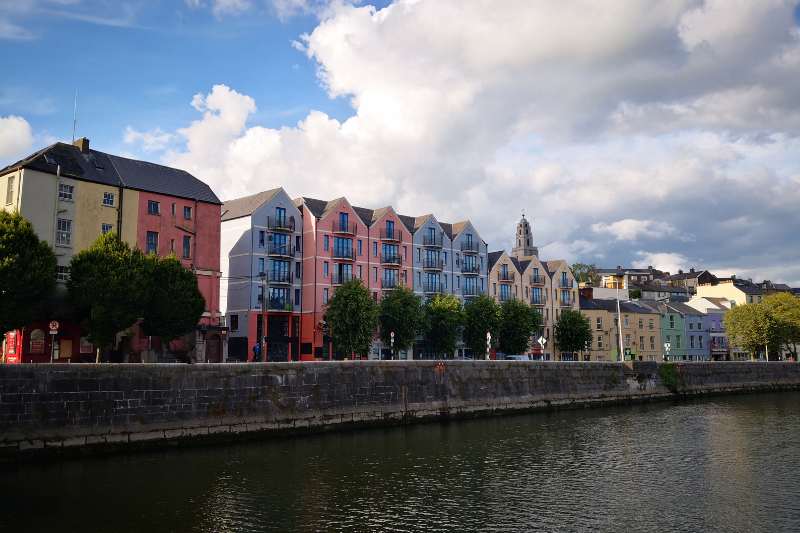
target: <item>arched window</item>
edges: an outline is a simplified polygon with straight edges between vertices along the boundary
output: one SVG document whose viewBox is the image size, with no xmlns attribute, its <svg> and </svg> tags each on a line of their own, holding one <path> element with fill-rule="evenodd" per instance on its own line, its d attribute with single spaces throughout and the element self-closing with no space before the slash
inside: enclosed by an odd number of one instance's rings
<svg viewBox="0 0 800 533">
<path fill-rule="evenodd" d="M 29 352 L 32 354 L 44 354 L 45 345 L 45 335 L 42 329 L 36 329 L 31 332 L 30 337 L 30 343 Z"/>
</svg>

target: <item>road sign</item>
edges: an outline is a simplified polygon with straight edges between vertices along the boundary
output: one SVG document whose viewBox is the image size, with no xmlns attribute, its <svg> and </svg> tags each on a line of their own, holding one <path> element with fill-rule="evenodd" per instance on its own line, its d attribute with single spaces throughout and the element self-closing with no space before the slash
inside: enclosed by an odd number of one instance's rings
<svg viewBox="0 0 800 533">
<path fill-rule="evenodd" d="M 542 336 L 540 336 L 537 340 L 542 347 L 543 348 L 544 348 L 547 342 L 547 339 Z"/>
<path fill-rule="evenodd" d="M 60 326 L 59 322 L 55 320 L 53 320 L 49 322 L 50 335 L 56 335 Z"/>
<path fill-rule="evenodd" d="M 669 352 L 671 347 L 671 343 L 667 342 L 665 344 L 664 342 L 664 347 L 667 352 Z"/>
</svg>

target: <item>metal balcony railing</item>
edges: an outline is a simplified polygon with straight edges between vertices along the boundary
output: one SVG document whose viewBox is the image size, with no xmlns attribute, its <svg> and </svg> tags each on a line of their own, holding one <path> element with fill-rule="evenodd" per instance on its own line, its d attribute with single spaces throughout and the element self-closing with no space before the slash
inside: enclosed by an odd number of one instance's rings
<svg viewBox="0 0 800 533">
<path fill-rule="evenodd" d="M 292 257 L 294 256 L 294 248 L 291 244 L 287 243 L 285 244 L 269 243 L 268 250 L 268 254 L 273 256 Z"/>
<path fill-rule="evenodd" d="M 461 251 L 465 253 L 478 253 L 480 249 L 479 243 L 475 241 L 467 242 L 469 241 L 462 241 L 461 246 Z"/>
<path fill-rule="evenodd" d="M 478 296 L 482 294 L 482 291 L 477 287 L 466 287 L 466 286 L 462 288 L 462 295 L 465 297 L 474 297 Z"/>
<path fill-rule="evenodd" d="M 334 233 L 354 235 L 356 234 L 357 227 L 356 223 L 343 223 L 340 221 L 334 221 L 333 226 L 333 231 Z"/>
<path fill-rule="evenodd" d="M 539 275 L 531 275 L 530 283 L 533 285 L 543 285 L 545 284 L 545 280 L 543 276 Z"/>
<path fill-rule="evenodd" d="M 396 265 L 398 266 L 402 264 L 402 256 L 394 254 L 388 255 L 381 255 L 381 263 L 388 265 Z"/>
<path fill-rule="evenodd" d="M 442 284 L 439 282 L 427 282 L 427 280 L 424 284 L 424 292 L 433 294 L 434 293 L 439 293 L 443 292 L 442 289 Z"/>
<path fill-rule="evenodd" d="M 564 279 L 560 280 L 558 284 L 559 288 L 570 289 L 574 288 L 574 280 L 569 279 L 567 280 L 562 280 Z"/>
<path fill-rule="evenodd" d="M 468 264 L 464 263 L 461 268 L 461 272 L 464 274 L 478 274 L 480 270 L 479 265 L 477 264 Z"/>
<path fill-rule="evenodd" d="M 575 304 L 575 300 L 571 295 L 569 298 L 565 299 L 559 299 L 559 305 L 563 307 L 570 307 Z"/>
<path fill-rule="evenodd" d="M 288 219 L 284 217 L 277 217 L 267 216 L 267 226 L 269 230 L 276 231 L 287 231 L 291 232 L 295 230 L 295 219 Z"/>
<path fill-rule="evenodd" d="M 272 271 L 266 272 L 268 282 L 278 284 L 292 284 L 292 272 Z"/>
<path fill-rule="evenodd" d="M 354 261 L 355 259 L 355 250 L 347 248 L 334 248 L 332 251 L 332 257 L 335 259 L 341 259 L 345 260 Z"/>
<path fill-rule="evenodd" d="M 423 246 L 436 247 L 442 248 L 443 244 L 443 240 L 441 235 L 423 235 Z"/>
<path fill-rule="evenodd" d="M 427 257 L 423 259 L 423 269 L 434 270 L 442 270 L 444 267 L 444 261 L 440 258 L 429 258 Z"/>
<path fill-rule="evenodd" d="M 380 239 L 387 241 L 401 241 L 402 237 L 400 230 L 395 229 L 390 231 L 384 228 L 380 230 Z"/>
<path fill-rule="evenodd" d="M 515 274 L 512 272 L 499 272 L 498 275 L 498 282 L 505 283 L 510 283 L 514 282 L 515 278 Z"/>
<path fill-rule="evenodd" d="M 537 297 L 532 295 L 531 298 L 531 305 L 540 306 L 546 305 L 547 299 L 546 295 L 542 294 Z"/>
<path fill-rule="evenodd" d="M 394 278 L 383 278 L 381 281 L 381 289 L 394 289 L 402 286 L 401 280 Z"/>
<path fill-rule="evenodd" d="M 353 277 L 352 273 L 344 272 L 333 272 L 332 277 L 332 284 L 339 285 L 352 281 Z"/>
</svg>

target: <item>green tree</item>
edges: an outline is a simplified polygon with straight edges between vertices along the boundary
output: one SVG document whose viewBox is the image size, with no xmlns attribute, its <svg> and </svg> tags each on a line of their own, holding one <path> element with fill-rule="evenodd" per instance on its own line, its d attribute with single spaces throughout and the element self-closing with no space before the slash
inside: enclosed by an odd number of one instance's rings
<svg viewBox="0 0 800 533">
<path fill-rule="evenodd" d="M 776 323 L 776 342 L 796 359 L 798 355 L 797 343 L 800 343 L 800 298 L 788 293 L 778 293 L 765 297 L 761 304 Z"/>
<path fill-rule="evenodd" d="M 325 320 L 333 342 L 334 349 L 346 355 L 368 355 L 369 349 L 378 324 L 378 306 L 373 300 L 368 290 L 359 279 L 354 279 L 337 288 L 325 308 Z"/>
<path fill-rule="evenodd" d="M 731 345 L 741 347 L 750 353 L 752 357 L 756 358 L 758 353 L 769 346 L 773 349 L 777 349 L 778 331 L 776 322 L 764 306 L 760 304 L 746 304 L 734 307 L 727 312 L 724 318 L 725 329 Z"/>
<path fill-rule="evenodd" d="M 554 327 L 554 337 L 557 348 L 564 352 L 577 352 L 585 350 L 587 345 L 592 341 L 592 334 L 590 322 L 583 314 L 578 311 L 566 309 L 562 311 L 561 315 Z"/>
<path fill-rule="evenodd" d="M 392 355 L 394 359 L 399 350 L 410 348 L 421 328 L 423 321 L 423 311 L 420 298 L 410 289 L 405 287 L 399 287 L 386 293 L 381 300 L 379 320 L 380 324 L 380 335 L 382 343 L 386 346 L 391 346 L 391 333 L 394 332 L 394 347 Z"/>
<path fill-rule="evenodd" d="M 145 335 L 159 337 L 162 341 L 162 347 L 171 341 L 194 330 L 205 308 L 205 301 L 198 288 L 196 276 L 182 265 L 173 255 L 162 259 L 153 254 L 144 257 L 143 271 L 145 288 L 142 315 L 144 319 L 141 324 L 142 330 Z"/>
<path fill-rule="evenodd" d="M 425 308 L 424 328 L 425 332 L 424 337 L 428 350 L 437 355 L 443 355 L 450 358 L 455 350 L 458 337 L 463 321 L 463 314 L 460 300 L 452 294 L 437 294 L 426 303 Z"/>
<path fill-rule="evenodd" d="M 144 255 L 138 250 L 132 249 L 115 234 L 111 232 L 99 237 L 92 246 L 73 256 L 70 267 L 70 278 L 67 285 L 70 299 L 84 321 L 90 340 L 100 348 L 113 347 L 117 333 L 131 326 L 142 316 L 145 306 L 147 285 L 143 274 L 144 268 Z M 167 290 L 165 286 L 158 290 Z"/>
<path fill-rule="evenodd" d="M 0 211 L 0 336 L 4 332 L 23 327 L 31 322 L 42 311 L 41 302 L 52 294 L 55 285 L 56 263 L 55 255 L 48 244 L 37 237 L 30 222 L 19 214 Z"/>
<path fill-rule="evenodd" d="M 541 324 L 541 316 L 533 307 L 521 301 L 514 299 L 506 300 L 500 307 L 499 344 L 500 351 L 507 354 L 521 354 L 527 351 L 533 334 L 538 330 Z"/>
<path fill-rule="evenodd" d="M 570 267 L 575 278 L 578 282 L 582 282 L 594 287 L 598 287 L 600 283 L 600 277 L 597 272 L 597 268 L 595 264 L 587 264 L 576 262 Z"/>
<path fill-rule="evenodd" d="M 634 288 L 629 290 L 629 298 L 632 299 L 640 299 L 642 294 L 642 290 L 638 288 Z"/>
<path fill-rule="evenodd" d="M 500 320 L 500 306 L 490 297 L 482 295 L 467 302 L 463 307 L 464 321 L 463 340 L 466 346 L 471 350 L 475 359 L 486 356 L 486 335 L 487 331 L 491 333 L 494 346 L 497 342 Z"/>
</svg>

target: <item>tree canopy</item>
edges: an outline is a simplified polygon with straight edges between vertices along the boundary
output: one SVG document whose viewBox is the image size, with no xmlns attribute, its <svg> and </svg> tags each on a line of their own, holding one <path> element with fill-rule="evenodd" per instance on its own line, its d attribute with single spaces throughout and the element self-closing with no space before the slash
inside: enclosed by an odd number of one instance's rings
<svg viewBox="0 0 800 533">
<path fill-rule="evenodd" d="M 492 336 L 492 344 L 496 346 L 500 322 L 500 308 L 494 299 L 485 295 L 481 295 L 465 303 L 463 311 L 464 319 L 463 340 L 466 346 L 472 350 L 473 357 L 486 356 L 486 332 L 490 332 Z"/>
<path fill-rule="evenodd" d="M 592 340 L 592 334 L 590 322 L 583 314 L 578 311 L 568 309 L 562 311 L 554 329 L 554 336 L 556 345 L 558 349 L 564 352 L 577 352 L 585 350 L 587 346 Z"/>
<path fill-rule="evenodd" d="M 56 257 L 48 244 L 37 237 L 30 222 L 19 214 L 0 211 L 0 334 L 27 325 L 42 311 L 41 302 L 52 294 L 55 285 L 56 265 Z"/>
<path fill-rule="evenodd" d="M 113 345 L 117 333 L 133 325 L 138 319 L 143 317 L 145 305 L 147 285 L 144 274 L 144 256 L 139 250 L 131 248 L 114 233 L 110 232 L 98 238 L 92 246 L 74 255 L 70 267 L 70 278 L 67 285 L 70 299 L 84 319 L 90 340 L 100 347 L 109 347 Z"/>
<path fill-rule="evenodd" d="M 800 344 L 800 298 L 788 293 L 778 293 L 768 296 L 760 303 L 775 322 L 775 332 L 776 338 L 773 342 L 783 348 L 796 359 L 798 354 L 797 344 Z"/>
<path fill-rule="evenodd" d="M 197 280 L 194 274 L 183 266 L 178 259 L 173 256 L 162 258 L 151 254 L 144 258 L 143 271 L 145 288 L 142 315 L 144 319 L 141 324 L 144 334 L 159 337 L 163 341 L 168 342 L 192 331 L 196 327 L 205 308 L 205 301 L 198 288 Z"/>
<path fill-rule="evenodd" d="M 778 335 L 778 326 L 775 320 L 763 304 L 746 304 L 734 307 L 727 312 L 724 318 L 725 329 L 731 345 L 743 348 L 755 358 L 761 350 L 769 347 L 774 350 L 778 349 L 779 344 Z"/>
<path fill-rule="evenodd" d="M 333 342 L 334 349 L 346 355 L 368 355 L 373 336 L 378 325 L 379 305 L 374 302 L 369 292 L 360 279 L 354 279 L 336 288 L 325 309 L 325 320 Z"/>
<path fill-rule="evenodd" d="M 463 314 L 460 300 L 452 294 L 437 294 L 426 303 L 425 308 L 424 337 L 429 352 L 451 358 L 455 350 L 460 330 L 463 324 Z"/>
<path fill-rule="evenodd" d="M 506 300 L 500 307 L 499 340 L 499 350 L 507 354 L 521 354 L 527 352 L 532 336 L 539 328 L 541 324 L 541 316 L 533 307 L 521 301 L 514 299 Z"/>
<path fill-rule="evenodd" d="M 417 335 L 421 329 L 423 321 L 423 310 L 420 298 L 410 289 L 405 287 L 399 287 L 385 293 L 380 303 L 380 310 L 379 319 L 381 340 L 384 346 L 391 346 L 391 333 L 394 332 L 394 342 L 393 357 L 400 350 L 407 349 L 412 346 Z"/>
<path fill-rule="evenodd" d="M 597 268 L 595 264 L 587 264 L 576 262 L 570 267 L 575 278 L 578 282 L 586 283 L 594 287 L 598 287 L 600 283 L 600 277 L 597 273 Z"/>
</svg>

